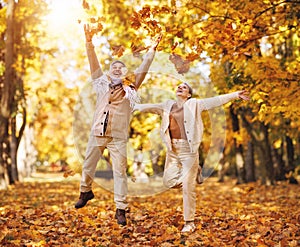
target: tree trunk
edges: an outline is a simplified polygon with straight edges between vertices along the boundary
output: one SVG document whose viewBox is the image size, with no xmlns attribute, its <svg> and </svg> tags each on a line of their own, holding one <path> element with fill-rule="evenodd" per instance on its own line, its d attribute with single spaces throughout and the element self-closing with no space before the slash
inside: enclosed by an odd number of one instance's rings
<svg viewBox="0 0 300 247">
<path fill-rule="evenodd" d="M 275 179 L 279 181 L 286 180 L 285 174 L 286 172 L 284 159 L 283 161 L 283 154 L 284 152 L 283 143 L 280 148 L 281 149 L 272 148 L 273 155 L 274 159 L 274 163 Z"/>
<path fill-rule="evenodd" d="M 236 145 L 236 143 L 235 142 L 236 149 L 235 147 L 236 155 L 236 162 L 237 180 L 237 184 L 240 184 L 245 183 L 245 170 L 243 156 L 243 152 L 242 145 Z"/>
<path fill-rule="evenodd" d="M 287 160 L 287 165 L 289 170 L 294 170 L 295 167 L 294 162 L 294 148 L 292 140 L 289 136 L 286 136 L 286 144 Z"/>
<path fill-rule="evenodd" d="M 255 170 L 254 153 L 254 149 L 252 141 L 248 141 L 246 157 L 245 158 L 245 181 L 248 182 L 252 182 L 256 181 L 255 176 Z"/>
<path fill-rule="evenodd" d="M 14 0 L 9 0 L 7 6 L 7 14 L 6 18 L 7 26 L 5 44 L 5 70 L 4 83 L 1 96 L 1 115 L 5 118 L 9 118 L 11 114 L 11 104 L 13 100 L 14 94 L 14 74 L 15 74 L 13 66 L 14 62 L 14 26 Z"/>
<path fill-rule="evenodd" d="M 1 89 L 1 101 L 0 124 L 1 158 L 2 174 L 0 179 L 2 180 L 1 183 L 3 187 L 7 180 L 11 183 L 13 183 L 15 179 L 11 172 L 13 170 L 11 164 L 10 144 L 9 137 L 9 122 L 11 117 L 12 111 L 12 104 L 14 99 L 15 91 L 15 80 L 14 59 L 14 16 L 15 0 L 9 0 L 7 3 L 6 19 L 6 23 L 7 27 L 5 35 L 5 55 L 4 59 L 5 67 L 3 86 Z"/>
<path fill-rule="evenodd" d="M 246 118 L 242 113 L 241 115 L 242 119 L 245 127 L 246 127 L 247 131 L 251 137 L 253 142 L 255 145 L 259 156 L 258 158 L 260 162 L 261 167 L 261 176 L 262 182 L 263 184 L 272 185 L 275 183 L 274 172 L 274 168 L 272 158 L 271 147 L 269 142 L 268 127 L 268 126 L 261 122 L 257 122 L 256 126 L 256 130 L 254 127 L 254 123 L 250 124 Z"/>
<path fill-rule="evenodd" d="M 22 181 L 24 177 L 29 177 L 34 170 L 34 166 L 33 165 L 36 161 L 37 152 L 33 144 L 34 142 L 34 134 L 33 125 L 31 124 L 30 123 L 24 131 L 24 135 L 22 135 L 23 137 L 18 146 L 18 152 L 17 156 L 18 160 L 17 162 L 18 166 L 18 170 L 19 180 Z"/>
<path fill-rule="evenodd" d="M 7 160 L 7 152 L 6 154 L 7 146 L 6 142 L 7 138 L 7 129 L 8 123 L 7 119 L 1 116 L 1 113 L 0 116 L 0 189 L 5 189 L 8 187 L 9 181 L 9 177 L 7 167 L 8 167 Z"/>
<path fill-rule="evenodd" d="M 271 149 L 270 142 L 269 144 L 268 126 L 262 123 L 260 123 L 264 138 L 263 139 L 261 144 L 261 148 L 262 152 L 261 159 L 262 160 L 266 170 L 266 179 L 265 181 L 266 185 L 271 185 L 275 184 L 274 169 L 272 158 Z"/>
<path fill-rule="evenodd" d="M 224 152 L 223 150 L 222 155 L 219 162 L 218 171 L 218 182 L 224 182 L 225 180 L 225 157 Z"/>
<path fill-rule="evenodd" d="M 11 129 L 10 148 L 11 166 L 11 175 L 13 183 L 17 181 L 19 181 L 18 172 L 17 162 L 17 158 L 18 140 L 16 134 L 16 118 L 15 116 L 11 118 L 11 123 L 10 121 Z"/>
<path fill-rule="evenodd" d="M 296 168 L 295 164 L 295 160 L 294 155 L 295 157 L 294 146 L 292 140 L 289 136 L 286 136 L 286 141 L 287 159 L 287 170 L 289 183 L 294 184 L 298 184 L 298 182 L 296 178 L 294 177 L 298 175 L 295 175 L 294 172 Z"/>
<path fill-rule="evenodd" d="M 237 180 L 237 184 L 240 184 L 245 183 L 245 170 L 243 156 L 243 149 L 241 144 L 237 144 L 237 142 L 235 138 L 234 141 L 234 145 L 236 157 L 236 164 Z M 232 121 L 233 130 L 234 132 L 238 132 L 240 128 L 239 127 L 239 121 L 237 116 L 234 112 L 233 108 L 231 106 L 230 111 L 230 113 Z"/>
</svg>

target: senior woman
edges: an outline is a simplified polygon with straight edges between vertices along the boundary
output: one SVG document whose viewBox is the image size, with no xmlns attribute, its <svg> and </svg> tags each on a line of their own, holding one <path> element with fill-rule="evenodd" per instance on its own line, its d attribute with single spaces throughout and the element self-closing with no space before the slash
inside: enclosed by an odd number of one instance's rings
<svg viewBox="0 0 300 247">
<path fill-rule="evenodd" d="M 234 99 L 240 98 L 245 100 L 249 100 L 248 93 L 244 90 L 209 98 L 201 99 L 192 98 L 193 89 L 186 83 L 181 83 L 176 90 L 176 100 L 167 100 L 166 102 L 154 104 L 136 104 L 135 109 L 144 112 L 149 112 L 158 114 L 162 116 L 161 132 L 161 136 L 167 148 L 167 152 L 163 177 L 163 182 L 166 187 L 171 188 L 177 188 L 182 186 L 183 196 L 183 214 L 185 223 L 182 232 L 193 232 L 196 228 L 194 220 L 196 205 L 196 181 L 198 170 L 202 168 L 199 165 L 199 160 L 198 149 L 202 139 L 203 129 L 203 123 L 201 117 L 201 111 L 208 110 L 220 106 Z"/>
</svg>

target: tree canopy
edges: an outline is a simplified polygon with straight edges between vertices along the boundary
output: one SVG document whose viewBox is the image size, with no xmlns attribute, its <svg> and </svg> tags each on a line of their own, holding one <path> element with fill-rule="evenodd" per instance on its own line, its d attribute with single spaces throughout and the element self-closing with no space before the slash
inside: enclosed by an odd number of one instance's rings
<svg viewBox="0 0 300 247">
<path fill-rule="evenodd" d="M 300 4 L 297 0 L 231 1 L 182 1 L 178 0 L 158 1 L 104 1 L 89 0 L 79 1 L 1 1 L 0 16 L 1 50 L 0 72 L 1 78 L 1 123 L 3 136 L 1 153 L 3 162 L 8 164 L 5 169 L 11 165 L 9 157 L 13 137 L 22 137 L 22 128 L 11 120 L 18 116 L 24 116 L 23 122 L 34 129 L 34 147 L 37 151 L 36 161 L 50 163 L 62 160 L 73 166 L 75 170 L 80 169 L 81 150 L 77 156 L 74 151 L 74 144 L 84 149 L 84 137 L 79 145 L 74 138 L 73 125 L 78 119 L 74 113 L 79 105 L 81 92 L 90 81 L 82 25 L 88 23 L 94 28 L 95 36 L 93 41 L 101 64 L 105 71 L 113 59 L 122 58 L 130 68 L 135 68 L 148 48 L 150 40 L 162 33 L 163 37 L 159 45 L 157 57 L 141 89 L 143 102 L 159 102 L 172 95 L 174 86 L 181 81 L 188 81 L 195 90 L 195 97 L 205 97 L 245 89 L 250 92 L 251 101 L 229 104 L 225 107 L 226 125 L 225 155 L 233 157 L 233 153 L 227 148 L 232 143 L 244 146 L 243 157 L 246 157 L 247 145 L 252 143 L 271 156 L 265 160 L 256 157 L 256 165 L 265 169 L 268 180 L 273 180 L 276 174 L 268 174 L 270 165 L 279 164 L 282 158 L 288 157 L 284 165 L 284 174 L 294 170 L 299 163 L 299 100 L 299 20 Z M 154 146 L 160 147 L 154 157 L 164 157 L 161 144 L 157 143 L 158 135 L 159 118 L 153 115 L 133 114 L 130 131 L 131 135 L 130 146 L 134 149 L 144 148 L 148 152 L 154 151 Z M 211 115 L 204 115 L 206 129 L 203 150 L 208 151 L 211 146 Z M 230 113 L 237 116 L 238 128 L 232 126 Z M 12 11 L 13 19 L 9 19 L 9 11 Z M 149 139 L 153 145 L 146 146 Z M 257 149 L 254 153 L 261 157 Z M 160 159 L 158 166 L 164 164 Z"/>
</svg>

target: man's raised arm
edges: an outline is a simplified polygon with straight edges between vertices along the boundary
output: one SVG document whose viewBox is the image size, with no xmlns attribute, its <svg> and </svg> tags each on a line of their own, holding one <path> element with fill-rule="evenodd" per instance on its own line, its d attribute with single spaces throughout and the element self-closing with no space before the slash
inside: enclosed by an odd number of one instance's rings
<svg viewBox="0 0 300 247">
<path fill-rule="evenodd" d="M 90 71 L 92 79 L 94 79 L 98 78 L 103 75 L 103 72 L 99 63 L 97 56 L 95 52 L 93 43 L 92 42 L 93 32 L 90 28 L 88 24 L 86 24 L 85 26 L 84 24 L 84 29 L 86 41 L 86 46 L 87 54 L 89 62 L 90 67 Z"/>
<path fill-rule="evenodd" d="M 135 85 L 136 89 L 138 89 L 143 81 L 150 67 L 155 55 L 156 49 L 158 45 L 162 38 L 162 35 L 159 35 L 159 36 L 156 40 L 151 46 L 148 51 L 146 55 L 145 53 L 144 59 L 142 63 L 139 67 L 135 72 L 136 79 L 135 80 Z"/>
</svg>

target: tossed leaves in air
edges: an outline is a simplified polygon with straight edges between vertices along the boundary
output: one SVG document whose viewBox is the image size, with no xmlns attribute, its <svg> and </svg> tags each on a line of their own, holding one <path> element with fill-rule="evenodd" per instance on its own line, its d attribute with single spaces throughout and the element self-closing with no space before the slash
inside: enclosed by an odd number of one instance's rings
<svg viewBox="0 0 300 247">
<path fill-rule="evenodd" d="M 135 29 L 139 29 L 141 26 L 141 21 L 139 17 L 139 14 L 138 13 L 134 11 L 131 17 L 130 18 L 131 23 L 131 27 Z"/>
<path fill-rule="evenodd" d="M 199 59 L 199 54 L 197 53 L 191 53 L 186 56 L 186 60 L 191 61 L 191 62 L 197 59 Z"/>
<path fill-rule="evenodd" d="M 151 14 L 150 10 L 151 12 L 150 6 L 146 6 L 142 8 L 139 12 L 140 15 L 142 19 L 149 18 L 150 18 Z"/>
<path fill-rule="evenodd" d="M 104 20 L 104 18 L 103 17 L 99 17 L 95 18 L 96 17 L 91 17 L 90 19 L 89 17 L 90 28 L 91 26 L 91 31 L 93 35 L 98 33 L 102 31 L 103 30 L 103 26 L 102 23 Z"/>
<path fill-rule="evenodd" d="M 63 175 L 65 178 L 70 177 L 68 176 L 73 176 L 77 173 L 71 169 L 70 169 L 66 171 L 65 171 Z"/>
<path fill-rule="evenodd" d="M 172 51 L 175 50 L 179 43 L 177 42 L 176 42 L 172 45 L 171 49 Z"/>
<path fill-rule="evenodd" d="M 173 54 L 169 56 L 169 60 L 174 64 L 176 69 L 179 74 L 183 74 L 188 72 L 190 67 L 190 61 L 186 60 L 184 60 L 181 56 L 176 54 Z"/>
<path fill-rule="evenodd" d="M 103 25 L 99 22 L 98 22 L 96 30 L 98 31 L 96 32 L 98 32 L 102 31 L 103 27 Z"/>
<path fill-rule="evenodd" d="M 146 50 L 146 47 L 142 45 L 136 45 L 133 43 L 132 42 L 131 49 L 134 56 L 139 56 L 140 52 Z"/>
<path fill-rule="evenodd" d="M 124 46 L 120 45 L 116 45 L 118 46 L 114 46 L 112 47 L 113 51 L 112 55 L 115 56 L 121 57 L 123 54 L 125 50 Z"/>
<path fill-rule="evenodd" d="M 153 10 L 150 10 L 152 9 L 148 6 L 144 6 L 140 11 L 136 12 L 134 11 L 131 17 L 130 18 L 131 23 L 131 27 L 137 30 L 140 28 L 142 28 L 147 31 L 148 35 L 153 36 L 154 36 L 162 31 L 162 29 L 158 20 L 159 19 L 155 19 L 152 12 L 153 11 L 156 13 L 159 13 L 158 12 L 157 8 Z"/>
<path fill-rule="evenodd" d="M 90 7 L 87 1 L 85 0 L 83 0 L 82 4 L 83 8 L 89 10 L 90 8 Z"/>
</svg>

